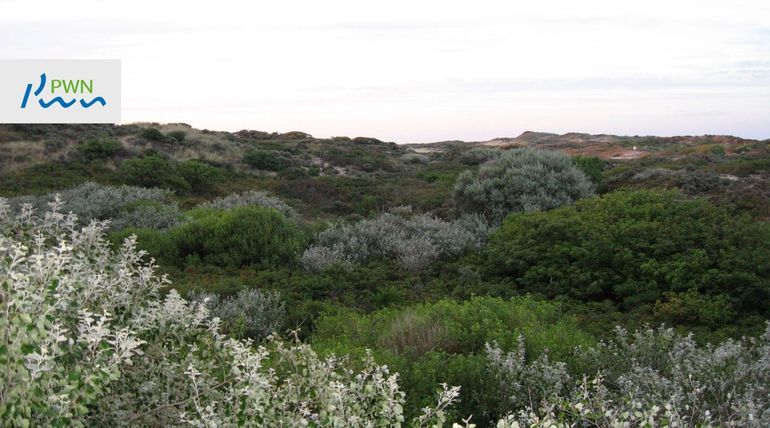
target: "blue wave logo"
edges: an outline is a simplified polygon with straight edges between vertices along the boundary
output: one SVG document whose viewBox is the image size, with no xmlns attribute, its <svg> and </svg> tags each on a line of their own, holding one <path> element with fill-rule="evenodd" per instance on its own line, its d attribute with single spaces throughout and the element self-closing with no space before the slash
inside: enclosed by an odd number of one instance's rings
<svg viewBox="0 0 770 428">
<path fill-rule="evenodd" d="M 84 109 L 88 109 L 97 104 L 103 107 L 107 104 L 106 100 L 100 96 L 93 97 L 88 100 L 82 96 L 79 100 L 77 96 L 70 98 L 69 93 L 83 95 L 87 92 L 89 95 L 93 95 L 93 80 L 68 80 L 52 79 L 50 82 L 51 95 L 57 95 L 48 101 L 38 98 L 38 103 L 42 108 L 47 109 L 52 106 L 57 105 L 63 108 L 69 108 L 78 104 Z M 36 90 L 32 93 L 33 83 L 27 84 L 21 104 L 20 109 L 26 109 L 31 94 L 36 97 L 40 97 L 46 86 L 47 80 L 46 73 L 40 74 L 40 81 Z M 57 89 L 65 94 L 67 100 L 61 96 L 56 94 Z"/>
</svg>

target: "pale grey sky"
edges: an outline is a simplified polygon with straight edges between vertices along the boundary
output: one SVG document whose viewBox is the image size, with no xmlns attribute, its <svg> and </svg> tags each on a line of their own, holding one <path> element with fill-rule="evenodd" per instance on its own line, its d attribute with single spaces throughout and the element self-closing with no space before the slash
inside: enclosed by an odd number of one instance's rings
<svg viewBox="0 0 770 428">
<path fill-rule="evenodd" d="M 303 131 L 318 136 L 371 136 L 395 142 L 424 142 L 451 139 L 477 140 L 516 135 L 526 130 L 627 134 L 632 135 L 730 134 L 754 138 L 770 138 L 770 0 L 693 1 L 651 0 L 641 2 L 592 0 L 528 1 L 318 1 L 245 1 L 137 0 L 131 1 L 59 0 L 0 0 L 0 58 L 117 58 L 123 60 L 123 121 L 186 122 L 196 127 L 223 130 Z"/>
</svg>

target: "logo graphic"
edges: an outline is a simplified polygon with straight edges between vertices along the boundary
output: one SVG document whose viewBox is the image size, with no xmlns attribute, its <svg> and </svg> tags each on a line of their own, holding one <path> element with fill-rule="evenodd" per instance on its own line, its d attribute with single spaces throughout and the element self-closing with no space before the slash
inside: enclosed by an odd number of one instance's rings
<svg viewBox="0 0 770 428">
<path fill-rule="evenodd" d="M 62 89 L 66 94 L 79 92 L 82 94 L 87 91 L 89 94 L 93 94 L 93 80 L 86 81 L 84 80 L 61 80 L 55 79 L 51 81 L 51 93 L 55 93 L 57 88 Z M 73 98 L 69 101 L 65 101 L 61 96 L 57 96 L 47 102 L 42 99 L 37 100 L 42 108 L 48 108 L 57 103 L 64 108 L 69 108 L 75 104 L 77 98 Z M 106 102 L 103 97 L 97 96 L 88 101 L 83 98 L 78 99 L 80 104 L 83 108 L 89 108 L 98 102 L 101 106 L 105 106 Z M 45 87 L 47 79 L 45 73 L 40 74 L 40 81 L 39 85 L 35 91 L 34 96 L 39 96 Z M 26 85 L 26 89 L 24 95 L 21 105 L 22 109 L 26 108 L 32 86 L 32 83 Z"/>
<path fill-rule="evenodd" d="M 0 123 L 120 123 L 121 83 L 121 65 L 119 60 L 0 60 Z"/>
</svg>

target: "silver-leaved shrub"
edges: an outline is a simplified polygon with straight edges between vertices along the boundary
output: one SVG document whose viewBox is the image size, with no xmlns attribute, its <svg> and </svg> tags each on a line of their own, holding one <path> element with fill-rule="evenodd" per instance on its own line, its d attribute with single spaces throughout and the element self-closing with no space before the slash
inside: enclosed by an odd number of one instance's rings
<svg viewBox="0 0 770 428">
<path fill-rule="evenodd" d="M 238 207 L 251 206 L 255 205 L 274 209 L 278 211 L 288 218 L 293 219 L 298 219 L 299 215 L 295 210 L 280 198 L 268 195 L 265 191 L 247 191 L 240 193 L 235 193 L 203 203 L 198 206 L 200 208 L 229 209 Z"/>
<path fill-rule="evenodd" d="M 310 347 L 295 340 L 285 342 L 275 337 L 255 348 L 250 341 L 233 340 L 220 332 L 220 319 L 210 317 L 206 306 L 185 301 L 174 289 L 162 296 L 159 290 L 170 283 L 165 276 L 157 276 L 154 264 L 142 262 L 143 253 L 135 250 L 135 238 L 127 239 L 121 248 L 114 252 L 105 239 L 105 223 L 95 221 L 84 227 L 78 225 L 74 215 L 61 214 L 61 203 L 56 197 L 49 211 L 39 216 L 26 204 L 17 216 L 0 197 L 0 334 L 3 340 L 0 344 L 0 412 L 4 426 L 195 426 L 199 427 L 240 426 L 400 426 L 403 422 L 404 395 L 397 385 L 397 376 L 367 356 L 357 371 L 350 368 L 346 359 L 335 357 L 320 358 Z M 444 408 L 457 399 L 458 389 L 445 386 L 435 407 L 425 409 L 424 414 L 410 423 L 417 426 L 440 425 L 445 421 Z"/>
<path fill-rule="evenodd" d="M 274 333 L 279 333 L 283 325 L 286 314 L 286 305 L 277 291 L 263 291 L 259 289 L 245 289 L 232 296 L 221 298 L 217 295 L 212 293 L 192 293 L 187 296 L 190 301 L 202 303 L 208 308 L 211 317 L 218 317 L 221 321 L 223 330 L 230 336 L 243 338 L 247 337 L 259 342 Z"/>
<path fill-rule="evenodd" d="M 454 188 L 454 197 L 459 209 L 464 212 L 481 214 L 497 225 L 510 213 L 550 210 L 594 194 L 594 185 L 566 154 L 560 152 L 527 148 L 518 148 L 509 150 L 481 165 L 477 173 L 468 170 L 459 175 Z"/>
<path fill-rule="evenodd" d="M 770 426 L 770 324 L 764 334 L 758 337 L 726 341 L 719 345 L 698 346 L 691 336 L 682 336 L 667 328 L 643 329 L 630 334 L 621 328 L 617 329 L 615 337 L 593 347 L 576 350 L 576 359 L 583 373 L 595 373 L 595 376 L 571 379 L 562 363 L 551 362 L 542 357 L 530 362 L 525 360 L 522 347 L 507 354 L 495 346 L 487 346 L 487 357 L 502 398 L 508 402 L 509 415 L 500 421 L 499 427 L 528 426 L 546 426 L 569 427 L 578 425 L 603 426 L 714 426 L 759 427 Z"/>
<path fill-rule="evenodd" d="M 363 263 L 374 258 L 383 258 L 396 261 L 405 268 L 414 271 L 422 270 L 438 258 L 456 256 L 466 249 L 480 244 L 485 237 L 486 228 L 479 225 L 479 218 L 464 219 L 451 222 L 426 214 L 414 215 L 409 207 L 397 207 L 374 218 L 351 224 L 339 223 L 316 235 L 314 244 L 305 251 L 302 257 L 303 266 L 312 271 L 320 271 L 335 265 L 349 266 L 354 264 Z"/>
<path fill-rule="evenodd" d="M 135 227 L 157 229 L 166 229 L 179 223 L 181 214 L 176 203 L 171 200 L 172 192 L 168 190 L 124 185 L 118 186 L 104 185 L 88 182 L 59 192 L 61 199 L 60 208 L 63 213 L 72 213 L 76 215 L 79 223 L 85 225 L 94 220 L 110 220 L 110 229 L 114 230 L 129 227 Z M 55 199 L 56 194 L 52 193 L 47 195 L 15 197 L 8 201 L 17 213 L 23 204 L 29 204 L 38 212 L 45 211 L 49 203 Z"/>
</svg>

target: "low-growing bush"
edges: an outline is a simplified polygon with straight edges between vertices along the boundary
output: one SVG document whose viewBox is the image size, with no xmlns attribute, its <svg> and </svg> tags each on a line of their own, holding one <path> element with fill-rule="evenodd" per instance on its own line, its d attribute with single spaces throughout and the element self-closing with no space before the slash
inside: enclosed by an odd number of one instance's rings
<svg viewBox="0 0 770 428">
<path fill-rule="evenodd" d="M 590 156 L 574 156 L 572 159 L 575 164 L 593 183 L 597 187 L 603 185 L 604 179 L 603 172 L 608 166 L 607 162 L 599 158 Z"/>
<path fill-rule="evenodd" d="M 463 227 L 466 223 L 448 222 L 429 215 L 412 215 L 410 207 L 394 209 L 375 218 L 358 222 L 351 225 L 337 224 L 316 235 L 315 244 L 306 250 L 302 258 L 304 266 L 309 270 L 318 271 L 325 269 L 335 264 L 347 264 L 362 263 L 375 258 L 383 258 L 396 261 L 406 269 L 416 271 L 421 270 L 440 257 L 454 257 L 469 248 L 479 244 L 484 237 L 472 234 L 481 230 L 475 224 L 470 230 Z"/>
<path fill-rule="evenodd" d="M 495 159 L 488 161 L 481 166 L 477 174 L 467 170 L 459 176 L 454 187 L 454 196 L 459 209 L 464 212 L 481 214 L 497 224 L 511 213 L 549 210 L 575 201 L 593 194 L 595 186 L 567 155 L 559 152 L 521 148 L 509 150 Z"/>
<path fill-rule="evenodd" d="M 431 160 L 428 156 L 418 153 L 411 152 L 405 154 L 401 156 L 401 160 L 405 163 L 412 164 L 426 164 Z"/>
<path fill-rule="evenodd" d="M 120 169 L 121 175 L 126 183 L 146 187 L 156 187 L 176 190 L 185 193 L 190 190 L 190 186 L 178 172 L 175 164 L 168 159 L 158 154 L 150 154 L 140 158 L 132 158 L 123 162 Z"/>
<path fill-rule="evenodd" d="M 144 227 L 161 229 L 169 227 L 177 223 L 180 217 L 180 213 L 176 204 L 170 200 L 172 193 L 164 189 L 129 186 L 111 186 L 89 182 L 57 192 L 64 201 L 61 205 L 63 212 L 71 212 L 77 216 L 79 223 L 86 224 L 93 220 L 110 220 L 112 230 L 127 227 Z M 22 204 L 29 203 L 37 211 L 46 210 L 49 203 L 55 199 L 56 193 L 39 196 L 28 196 L 9 199 L 10 206 L 18 212 Z"/>
<path fill-rule="evenodd" d="M 572 379 L 566 372 L 562 363 L 540 359 L 527 361 L 522 352 L 505 353 L 491 345 L 487 351 L 488 359 L 497 380 L 498 393 L 502 397 L 509 397 L 508 415 L 499 426 L 545 426 L 570 426 L 586 424 L 594 426 L 738 426 L 757 427 L 770 425 L 770 330 L 770 325 L 761 337 L 727 341 L 717 346 L 698 346 L 691 336 L 681 336 L 666 328 L 637 330 L 633 335 L 619 328 L 614 338 L 591 347 L 577 349 L 575 358 L 585 364 L 582 378 Z"/>
<path fill-rule="evenodd" d="M 110 158 L 123 148 L 121 144 L 116 139 L 104 137 L 105 138 L 93 139 L 89 140 L 77 146 L 77 153 L 86 161 L 102 160 Z"/>
<path fill-rule="evenodd" d="M 277 210 L 288 218 L 296 219 L 299 216 L 295 210 L 281 199 L 277 197 L 268 195 L 267 192 L 261 191 L 245 191 L 247 192 L 235 193 L 206 202 L 202 203 L 197 207 L 207 209 L 217 209 L 221 210 L 239 207 L 254 206 L 260 206 Z"/>
<path fill-rule="evenodd" d="M 168 137 L 172 138 L 178 142 L 182 142 L 185 141 L 187 134 L 185 131 L 178 130 L 176 131 L 171 131 L 166 134 Z"/>
<path fill-rule="evenodd" d="M 128 228 L 142 228 L 164 230 L 177 225 L 181 222 L 183 216 L 175 202 L 169 202 L 165 203 L 152 200 L 138 200 L 124 205 L 116 215 L 110 218 L 110 229 L 117 230 Z"/>
<path fill-rule="evenodd" d="M 256 149 L 248 152 L 243 158 L 244 163 L 256 169 L 270 171 L 281 171 L 291 166 L 291 161 L 288 159 L 272 151 L 262 150 L 256 150 Z"/>
<path fill-rule="evenodd" d="M 159 130 L 156 128 L 144 128 L 139 134 L 140 137 L 147 140 L 158 142 L 162 142 L 167 141 L 167 137 Z"/>
<path fill-rule="evenodd" d="M 204 193 L 210 190 L 222 177 L 222 173 L 220 169 L 199 160 L 194 159 L 180 162 L 177 166 L 178 173 L 181 177 L 189 186 L 192 192 L 197 193 Z"/>
<path fill-rule="evenodd" d="M 275 210 L 257 206 L 248 206 L 223 211 L 210 209 L 194 211 L 188 221 L 166 231 L 159 231 L 143 229 L 127 229 L 112 236 L 112 240 L 118 242 L 134 233 L 138 235 L 138 245 L 163 263 L 180 267 L 203 265 L 209 265 L 232 268 L 248 266 L 259 268 L 294 263 L 305 245 L 306 239 L 304 232 L 293 222 Z"/>
</svg>

